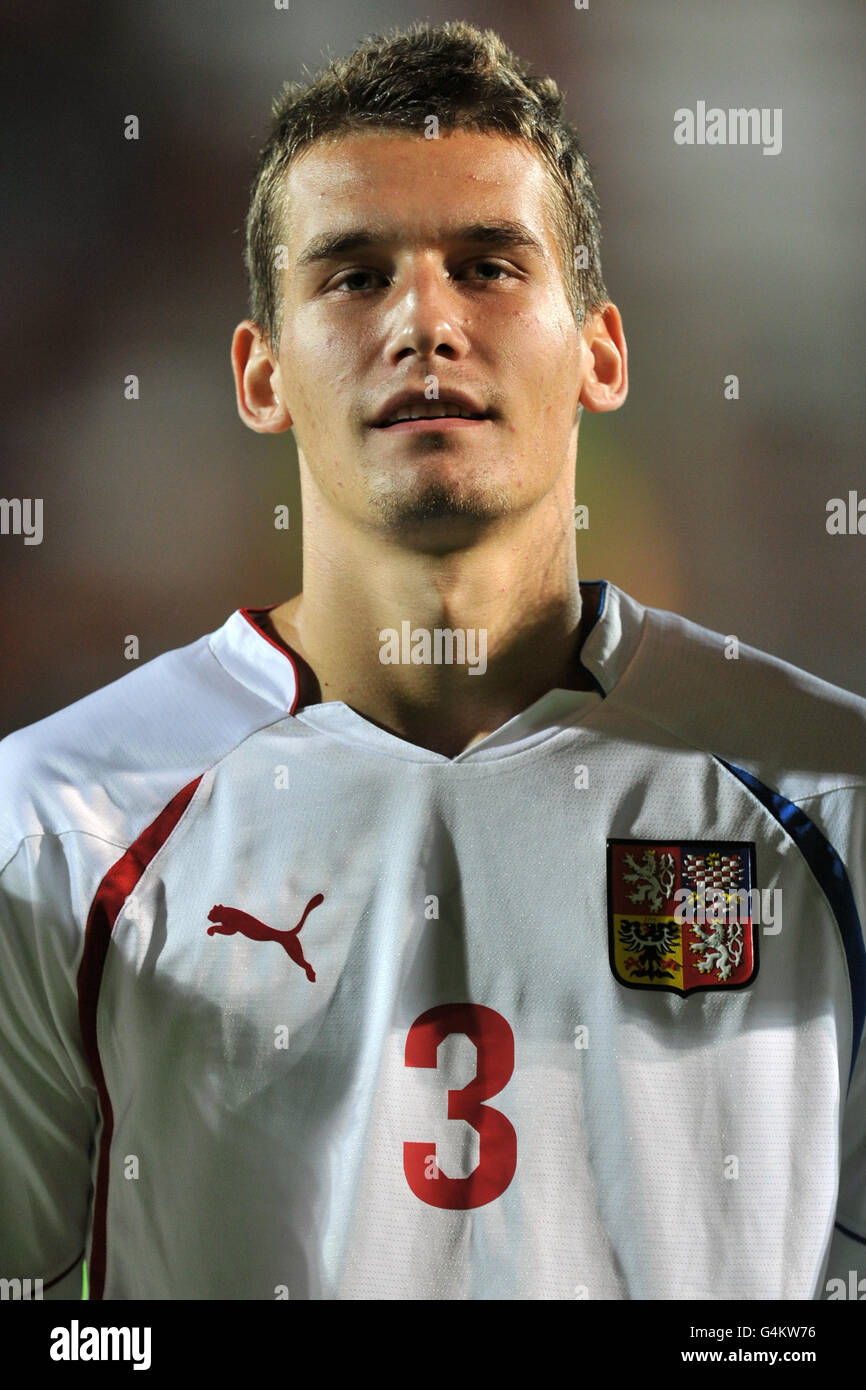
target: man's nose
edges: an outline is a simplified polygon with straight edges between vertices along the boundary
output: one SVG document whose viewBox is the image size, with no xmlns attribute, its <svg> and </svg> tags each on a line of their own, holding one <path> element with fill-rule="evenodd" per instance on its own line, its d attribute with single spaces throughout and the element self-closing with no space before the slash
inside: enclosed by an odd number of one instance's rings
<svg viewBox="0 0 866 1390">
<path fill-rule="evenodd" d="M 394 363 L 411 354 L 426 358 L 440 354 L 452 360 L 465 355 L 469 348 L 469 342 L 461 322 L 465 306 L 461 305 L 453 282 L 443 266 L 432 258 L 424 259 L 402 269 L 398 275 L 387 325 L 387 353 Z"/>
</svg>

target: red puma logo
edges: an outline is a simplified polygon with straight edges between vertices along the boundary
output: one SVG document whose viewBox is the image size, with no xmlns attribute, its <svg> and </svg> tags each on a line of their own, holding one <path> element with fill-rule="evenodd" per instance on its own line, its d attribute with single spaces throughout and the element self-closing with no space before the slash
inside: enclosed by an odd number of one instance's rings
<svg viewBox="0 0 866 1390">
<path fill-rule="evenodd" d="M 274 929 L 241 910 L 216 904 L 208 914 L 208 920 L 215 924 L 207 929 L 209 935 L 220 934 L 230 935 L 239 932 L 251 939 L 260 941 L 271 940 L 279 942 L 292 960 L 305 971 L 309 980 L 314 983 L 317 978 L 312 967 L 305 959 L 299 939 L 299 934 L 309 912 L 325 900 L 321 892 L 310 899 L 298 923 L 294 928 L 286 930 Z"/>
</svg>

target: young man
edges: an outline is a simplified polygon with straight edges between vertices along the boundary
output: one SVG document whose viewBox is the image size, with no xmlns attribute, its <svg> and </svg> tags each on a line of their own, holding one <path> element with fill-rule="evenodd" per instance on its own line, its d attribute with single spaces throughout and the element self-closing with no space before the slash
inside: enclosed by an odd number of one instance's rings
<svg viewBox="0 0 866 1390">
<path fill-rule="evenodd" d="M 866 702 L 758 652 L 643 605 L 606 582 L 578 583 L 572 522 L 579 413 L 616 409 L 627 393 L 625 336 L 601 279 L 597 207 L 587 165 L 552 82 L 532 79 L 494 36 L 455 24 L 369 43 L 302 91 L 284 92 L 256 177 L 248 226 L 251 317 L 236 329 L 232 350 L 239 414 L 254 431 L 295 431 L 304 497 L 303 592 L 266 612 L 236 611 L 220 629 L 9 739 L 3 746 L 2 1025 L 4 1277 L 43 1277 L 48 1297 L 73 1296 L 86 1252 L 93 1298 L 819 1299 L 863 1265 L 866 1070 L 863 1062 L 866 785 Z"/>
</svg>

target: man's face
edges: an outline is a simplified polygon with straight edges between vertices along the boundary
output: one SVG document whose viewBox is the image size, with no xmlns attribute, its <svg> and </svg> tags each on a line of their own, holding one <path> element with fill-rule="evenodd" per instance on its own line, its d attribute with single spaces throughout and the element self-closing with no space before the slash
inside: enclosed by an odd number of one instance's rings
<svg viewBox="0 0 866 1390">
<path fill-rule="evenodd" d="M 540 159 L 524 145 L 501 136 L 458 131 L 434 139 L 373 131 L 315 144 L 292 166 L 287 177 L 287 270 L 282 271 L 283 312 L 276 384 L 291 415 L 302 463 L 329 504 L 360 525 L 441 546 L 471 537 L 484 524 L 532 506 L 573 473 L 582 365 L 581 339 L 565 294 L 549 207 L 550 177 Z M 470 402 L 464 408 L 484 418 L 385 424 L 381 418 L 417 413 L 426 406 L 457 410 L 450 393 L 458 392 Z M 387 409 L 396 393 L 415 392 L 415 399 Z"/>
</svg>

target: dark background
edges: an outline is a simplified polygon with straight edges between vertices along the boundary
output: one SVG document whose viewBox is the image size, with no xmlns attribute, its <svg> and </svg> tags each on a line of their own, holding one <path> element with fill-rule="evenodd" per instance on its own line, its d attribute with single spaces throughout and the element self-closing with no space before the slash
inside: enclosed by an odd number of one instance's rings
<svg viewBox="0 0 866 1390">
<path fill-rule="evenodd" d="M 301 3 L 147 0 L 137 4 L 5 0 L 0 25 L 4 147 L 2 256 L 3 458 L 0 496 L 43 498 L 45 535 L 39 547 L 0 535 L 0 733 L 31 722 L 127 672 L 123 638 L 138 635 L 142 662 L 215 628 L 238 606 L 278 602 L 299 591 L 301 519 L 293 438 L 256 436 L 237 417 L 229 363 L 231 331 L 248 310 L 241 254 L 249 185 L 278 87 L 368 34 L 414 19 L 462 19 L 497 30 L 516 52 L 560 83 L 593 165 L 602 206 L 604 275 L 626 324 L 632 385 L 627 404 L 615 415 L 583 416 L 576 497 L 590 507 L 590 530 L 578 533 L 580 576 L 611 579 L 645 603 L 671 608 L 866 696 L 866 536 L 828 536 L 827 499 L 866 487 L 862 445 L 864 417 L 864 8 L 849 2 L 592 0 L 587 10 L 551 0 L 450 5 Z M 772 158 L 756 147 L 679 147 L 673 142 L 674 110 L 701 101 L 724 107 L 783 108 L 783 152 Z M 290 532 L 273 529 L 276 504 L 291 508 Z M 723 378 L 740 376 L 740 401 L 723 399 Z M 124 377 L 140 376 L 141 400 L 124 400 Z M 139 116 L 141 139 L 124 140 L 124 117 Z"/>
</svg>

